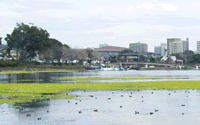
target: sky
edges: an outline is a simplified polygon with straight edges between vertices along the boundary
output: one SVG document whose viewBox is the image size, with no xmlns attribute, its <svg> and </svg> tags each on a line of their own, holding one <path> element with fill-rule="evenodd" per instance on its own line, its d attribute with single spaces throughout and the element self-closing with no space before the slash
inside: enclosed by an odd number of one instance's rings
<svg viewBox="0 0 200 125">
<path fill-rule="evenodd" d="M 200 40 L 200 6 L 200 1 L 196 0 L 144 0 L 139 1 L 137 0 L 0 0 L 0 37 L 6 38 L 6 34 L 11 34 L 17 23 L 26 23 L 24 24 L 34 23 L 34 25 L 45 29 L 50 33 L 50 37 L 58 40 L 64 44 L 66 44 L 73 48 L 84 47 L 99 47 L 99 44 L 107 43 L 108 45 L 115 46 L 129 47 L 129 43 L 139 42 L 148 44 L 148 50 L 153 53 L 154 49 L 154 46 L 158 46 L 162 43 L 166 43 L 168 38 L 180 38 L 184 40 L 189 37 L 189 46 L 190 50 L 196 51 L 196 42 Z M 6 44 L 5 39 L 2 43 Z"/>
</svg>

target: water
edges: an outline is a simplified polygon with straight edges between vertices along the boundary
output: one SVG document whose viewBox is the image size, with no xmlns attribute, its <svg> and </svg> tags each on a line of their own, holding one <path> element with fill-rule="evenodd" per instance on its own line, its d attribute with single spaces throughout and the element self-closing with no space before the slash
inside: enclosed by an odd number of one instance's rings
<svg viewBox="0 0 200 125">
<path fill-rule="evenodd" d="M 1 125 L 13 124 L 18 125 L 36 124 L 51 125 L 95 125 L 133 125 L 156 125 L 165 124 L 163 125 L 176 124 L 184 125 L 191 124 L 197 124 L 200 122 L 199 118 L 200 114 L 200 108 L 199 110 L 200 103 L 199 98 L 200 94 L 199 90 L 142 90 L 138 91 L 77 91 L 71 92 L 71 94 L 81 96 L 76 100 L 53 100 L 49 101 L 49 105 L 36 108 L 24 108 L 24 110 L 20 112 L 19 109 L 12 108 L 12 104 L 4 104 L 0 105 L 0 115 Z M 30 116 L 26 116 L 27 113 L 32 115 Z M 139 112 L 139 114 L 135 114 L 135 111 Z M 153 114 L 149 115 L 151 111 Z M 42 120 L 38 120 L 39 117 Z"/>
<path fill-rule="evenodd" d="M 41 73 L 21 74 L 14 74 L 4 75 L 0 75 L 0 83 L 45 83 L 64 82 L 76 82 L 78 81 L 57 81 L 54 79 L 59 78 L 68 78 L 75 77 L 73 78 L 86 77 L 93 77 L 112 78 L 118 78 L 123 77 L 121 78 L 130 77 L 157 77 L 176 78 L 176 80 L 187 80 L 185 79 L 194 80 L 200 80 L 200 70 L 151 70 L 145 71 L 143 70 L 135 71 L 129 70 L 131 71 L 98 71 L 82 72 L 78 72 L 62 73 L 64 72 L 58 73 Z M 148 81 L 146 80 L 134 80 L 136 79 L 130 80 L 121 80 L 115 79 L 113 80 L 109 80 L 89 81 L 85 81 L 88 82 L 127 82 L 144 81 Z M 151 81 L 170 80 L 168 79 L 152 79 Z M 78 82 L 83 82 L 84 81 L 80 81 Z"/>
<path fill-rule="evenodd" d="M 34 104 L 31 104 L 31 107 L 28 106 L 20 108 L 14 108 L 12 104 L 0 104 L 0 125 L 25 125 L 29 124 L 31 125 L 35 124 L 50 125 L 111 125 L 156 125 L 165 124 L 163 125 L 176 124 L 184 125 L 193 124 L 191 125 L 199 124 L 200 120 L 198 119 L 200 115 L 200 99 L 199 101 L 200 94 L 200 90 L 141 90 L 139 91 L 75 91 L 68 93 L 79 97 L 75 100 L 59 99 L 53 99 L 42 102 L 38 102 Z M 168 71 L 109 71 L 65 73 L 45 73 L 23 74 L 0 75 L 0 79 L 1 83 L 19 83 L 23 82 L 35 83 L 37 82 L 42 83 L 49 82 L 47 83 L 55 82 L 54 78 L 85 77 L 107 77 L 111 78 L 128 77 L 162 77 L 179 78 L 177 79 L 150 79 L 145 81 L 158 80 L 200 80 L 199 70 L 170 70 Z M 130 80 L 120 80 L 123 82 L 129 82 Z M 100 80 L 99 82 L 107 82 L 107 80 Z M 64 81 L 68 83 L 73 81 Z M 132 80 L 133 81 L 141 81 L 139 80 Z M 93 80 L 88 82 L 94 82 Z M 119 80 L 113 80 L 116 81 L 121 81 Z"/>
</svg>

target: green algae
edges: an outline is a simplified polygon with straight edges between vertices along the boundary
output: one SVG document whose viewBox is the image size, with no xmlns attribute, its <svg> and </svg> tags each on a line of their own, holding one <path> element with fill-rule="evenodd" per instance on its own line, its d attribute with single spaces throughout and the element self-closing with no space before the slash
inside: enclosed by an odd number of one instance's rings
<svg viewBox="0 0 200 125">
<path fill-rule="evenodd" d="M 75 97 L 66 93 L 70 92 L 72 90 L 136 90 L 157 89 L 200 89 L 200 81 L 157 81 L 151 82 L 153 81 L 149 82 L 139 82 L 119 83 L 51 83 L 37 84 L 39 83 L 31 84 L 26 84 L 22 83 L 12 84 L 8 83 L 4 84 L 0 84 L 0 103 L 21 103 L 30 102 L 38 100 L 53 99 L 59 98 L 64 99 L 75 99 Z"/>
</svg>

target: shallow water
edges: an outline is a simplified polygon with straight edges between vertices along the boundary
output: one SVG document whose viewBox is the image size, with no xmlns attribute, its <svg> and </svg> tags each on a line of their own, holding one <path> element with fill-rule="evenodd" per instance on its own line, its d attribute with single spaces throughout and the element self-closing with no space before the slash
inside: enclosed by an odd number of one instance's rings
<svg viewBox="0 0 200 125">
<path fill-rule="evenodd" d="M 133 125 L 158 125 L 165 124 L 163 125 L 176 124 L 184 125 L 191 124 L 199 124 L 200 108 L 200 99 L 199 101 L 200 94 L 200 90 L 142 90 L 138 91 L 76 91 L 69 93 L 71 94 L 80 96 L 75 100 L 50 100 L 48 105 L 36 108 L 24 108 L 23 111 L 19 111 L 19 109 L 13 108 L 11 104 L 0 104 L 0 117 L 1 125 L 13 124 L 18 125 L 20 124 L 25 125 L 29 124 L 58 125 L 95 125 Z M 135 114 L 135 111 L 139 112 L 139 114 Z M 26 114 L 30 114 L 32 116 L 26 116 Z M 155 109 L 159 110 L 156 113 Z M 153 114 L 149 115 L 151 111 Z M 97 112 L 93 111 L 97 109 Z M 42 120 L 38 120 L 39 117 Z"/>
<path fill-rule="evenodd" d="M 38 104 L 34 104 L 34 108 L 26 107 L 20 108 L 14 108 L 12 104 L 0 104 L 0 125 L 25 125 L 29 124 L 56 125 L 121 125 L 155 125 L 166 124 L 164 125 L 175 124 L 185 125 L 190 124 L 199 124 L 200 120 L 198 120 L 200 113 L 200 99 L 199 101 L 200 94 L 200 90 L 142 90 L 138 91 L 75 91 L 68 93 L 77 96 L 76 100 L 57 99 L 53 99 Z M 122 79 L 91 81 L 86 82 L 123 82 L 146 81 L 153 81 L 196 80 L 200 80 L 200 75 L 199 70 L 176 70 L 162 71 L 101 71 L 66 73 L 45 73 L 23 74 L 0 75 L 0 83 L 44 83 L 59 82 L 52 80 L 56 78 L 87 77 L 107 77 L 111 78 L 142 77 L 146 78 L 149 77 L 156 77 L 177 78 L 175 79 L 132 79 L 134 80 L 126 79 Z M 76 82 L 74 81 L 62 81 L 65 82 Z M 136 110 L 140 114 L 135 114 Z M 153 114 L 149 115 L 151 111 Z M 156 108 L 159 111 L 155 111 Z M 27 116 L 28 113 L 31 116 Z"/>
<path fill-rule="evenodd" d="M 93 77 L 112 78 L 125 78 L 141 77 L 145 78 L 150 77 L 155 77 L 160 78 L 158 77 L 175 78 L 181 80 L 187 80 L 185 79 L 194 80 L 200 80 L 200 70 L 152 70 L 144 71 L 146 70 L 141 70 L 135 71 L 131 70 L 129 71 L 99 71 L 79 72 L 72 72 L 62 73 L 64 72 L 56 73 L 40 73 L 20 74 L 16 74 L 0 75 L 0 83 L 44 83 L 63 82 L 76 82 L 78 81 L 66 81 L 57 81 L 54 79 L 59 78 L 70 78 L 89 77 Z M 129 79 L 125 80 L 103 80 L 95 81 L 91 80 L 89 81 L 85 81 L 84 82 L 127 82 L 142 81 L 146 81 L 145 79 L 143 80 L 134 79 L 132 80 Z M 167 79 L 163 78 L 164 79 L 151 79 L 151 81 L 169 80 L 171 79 Z M 83 82 L 83 81 L 79 81 L 77 82 Z"/>
</svg>

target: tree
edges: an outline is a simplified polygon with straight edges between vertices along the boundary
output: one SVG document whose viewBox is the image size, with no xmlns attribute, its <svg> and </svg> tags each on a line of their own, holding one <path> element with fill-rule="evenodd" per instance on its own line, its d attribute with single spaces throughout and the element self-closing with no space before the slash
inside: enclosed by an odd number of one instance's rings
<svg viewBox="0 0 200 125">
<path fill-rule="evenodd" d="M 186 50 L 183 54 L 189 55 L 193 55 L 195 53 L 191 50 Z"/>
<path fill-rule="evenodd" d="M 150 57 L 150 62 L 156 62 L 156 58 Z"/>
<path fill-rule="evenodd" d="M 177 60 L 183 60 L 184 63 L 186 63 L 186 59 L 180 54 L 176 53 L 178 54 L 173 54 L 170 56 L 175 56 Z"/>
<path fill-rule="evenodd" d="M 123 50 L 119 53 L 122 54 L 126 53 L 130 53 L 134 52 L 130 49 L 127 49 Z"/>
<path fill-rule="evenodd" d="M 195 54 L 192 56 L 192 60 L 191 63 L 200 63 L 200 54 Z"/>
<path fill-rule="evenodd" d="M 19 51 L 20 53 L 20 60 L 24 61 L 28 59 L 34 58 L 38 52 L 39 52 L 48 48 L 50 45 L 48 39 L 49 41 L 49 33 L 45 30 L 36 26 L 30 26 L 26 24 L 22 23 L 21 24 L 17 23 L 16 26 L 11 34 L 7 34 L 5 41 L 7 41 L 7 44 L 9 48 L 8 52 L 9 51 L 12 49 L 17 49 L 17 55 Z"/>
<path fill-rule="evenodd" d="M 61 42 L 53 38 L 49 38 L 48 42 L 49 46 L 48 44 L 49 47 L 44 50 L 40 52 L 41 59 L 45 59 L 47 62 L 50 61 L 57 60 L 59 62 L 63 55 L 63 46 Z"/>
</svg>

